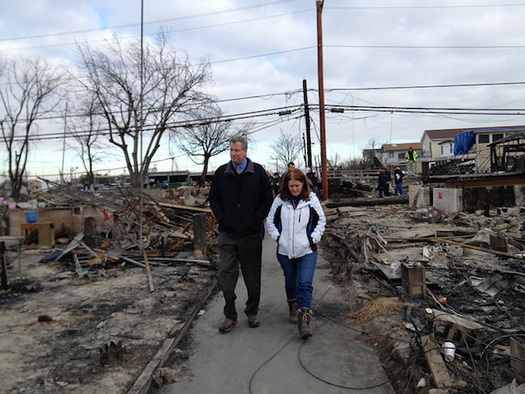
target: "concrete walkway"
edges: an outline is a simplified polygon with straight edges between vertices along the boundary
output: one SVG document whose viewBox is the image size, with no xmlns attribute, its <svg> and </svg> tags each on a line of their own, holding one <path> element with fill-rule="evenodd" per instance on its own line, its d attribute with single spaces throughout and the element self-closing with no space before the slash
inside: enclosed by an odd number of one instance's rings
<svg viewBox="0 0 525 394">
<path fill-rule="evenodd" d="M 241 277 L 237 289 L 237 303 L 239 322 L 229 333 L 220 334 L 217 327 L 224 318 L 222 293 L 212 296 L 204 308 L 206 312 L 197 319 L 189 334 L 192 338 L 186 365 L 193 374 L 192 378 L 166 386 L 153 392 L 158 393 L 252 393 L 256 394 L 295 393 L 382 393 L 393 392 L 375 351 L 356 339 L 357 329 L 351 321 L 339 318 L 348 312 L 339 288 L 333 285 L 329 272 L 330 268 L 320 252 L 315 276 L 313 301 L 314 317 L 312 324 L 314 336 L 304 342 L 298 335 L 297 327 L 287 321 L 288 308 L 284 288 L 284 277 L 275 256 L 275 243 L 266 235 L 263 247 L 262 297 L 259 316 L 262 325 L 257 328 L 249 328 L 243 309 L 246 301 L 246 291 Z"/>
</svg>

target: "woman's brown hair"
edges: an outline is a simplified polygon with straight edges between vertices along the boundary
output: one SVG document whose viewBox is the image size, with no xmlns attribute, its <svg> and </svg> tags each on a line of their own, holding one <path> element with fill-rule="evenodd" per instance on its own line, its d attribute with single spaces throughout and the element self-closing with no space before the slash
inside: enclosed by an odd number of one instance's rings
<svg viewBox="0 0 525 394">
<path fill-rule="evenodd" d="M 294 168 L 285 173 L 282 179 L 280 189 L 280 197 L 284 199 L 285 198 L 291 198 L 292 196 L 289 189 L 288 184 L 291 180 L 296 180 L 302 182 L 303 186 L 301 192 L 298 197 L 301 199 L 306 199 L 310 195 L 309 180 L 306 176 L 300 169 Z"/>
</svg>

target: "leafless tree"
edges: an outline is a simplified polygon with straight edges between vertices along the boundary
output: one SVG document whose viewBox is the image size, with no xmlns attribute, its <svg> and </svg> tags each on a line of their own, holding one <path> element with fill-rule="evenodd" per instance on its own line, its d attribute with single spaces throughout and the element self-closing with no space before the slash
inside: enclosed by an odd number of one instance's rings
<svg viewBox="0 0 525 394">
<path fill-rule="evenodd" d="M 376 154 L 386 142 L 383 140 L 375 137 L 368 140 L 368 141 L 366 145 L 362 147 L 363 154 L 363 158 L 371 164 L 375 162 L 377 160 L 376 155 Z"/>
<path fill-rule="evenodd" d="M 233 129 L 231 123 L 222 119 L 223 115 L 222 111 L 217 105 L 210 105 L 205 108 L 193 112 L 190 116 L 190 121 L 185 127 L 185 131 L 181 133 L 177 132 L 173 134 L 173 139 L 174 143 L 178 149 L 187 154 L 191 161 L 198 165 L 203 165 L 200 181 L 200 186 L 204 186 L 205 179 L 208 171 L 210 159 L 215 156 L 229 149 L 229 138 L 235 134 L 240 134 L 247 135 L 250 125 L 242 127 L 239 129 Z"/>
<path fill-rule="evenodd" d="M 340 167 L 341 163 L 340 162 L 341 159 L 338 153 L 336 152 L 333 156 L 328 159 L 327 162 L 329 169 L 334 170 Z"/>
<path fill-rule="evenodd" d="M 286 132 L 280 129 L 280 135 L 277 141 L 274 141 L 270 146 L 273 152 L 270 157 L 271 159 L 275 160 L 283 166 L 283 168 L 287 168 L 288 162 L 295 162 L 300 155 L 303 148 L 302 142 L 300 136 L 296 136 L 291 132 Z M 297 162 L 296 165 L 297 168 Z"/>
<path fill-rule="evenodd" d="M 346 160 L 342 163 L 342 168 L 352 170 L 362 170 L 367 169 L 369 165 L 367 161 L 363 158 L 350 158 Z"/>
<path fill-rule="evenodd" d="M 94 94 L 102 111 L 108 130 L 109 142 L 121 150 L 131 178 L 132 185 L 138 186 L 145 181 L 140 177 L 146 175 L 151 162 L 161 143 L 162 139 L 170 126 L 181 114 L 188 113 L 208 101 L 208 96 L 199 90 L 211 79 L 209 62 L 202 59 L 198 65 L 191 65 L 187 55 L 180 55 L 168 47 L 168 35 L 162 30 L 154 43 L 146 43 L 142 47 L 139 40 L 126 44 L 116 35 L 99 49 L 92 48 L 86 43 L 77 45 L 77 52 L 80 58 L 80 65 L 83 75 L 77 79 L 85 89 Z"/>
<path fill-rule="evenodd" d="M 386 142 L 386 141 L 379 138 L 374 137 L 374 138 L 369 139 L 367 143 L 362 149 L 378 149 L 382 147 Z"/>
<path fill-rule="evenodd" d="M 68 145 L 74 151 L 80 159 L 86 173 L 84 179 L 92 185 L 95 183 L 95 173 L 93 167 L 94 163 L 99 162 L 104 155 L 103 145 L 100 141 L 102 136 L 102 125 L 104 121 L 95 96 L 92 95 L 81 98 L 76 104 L 76 108 L 72 109 L 72 115 L 67 122 L 68 130 L 77 143 Z"/>
<path fill-rule="evenodd" d="M 11 59 L 3 58 L 0 65 L 1 73 L 0 94 L 2 117 L 0 124 L 2 135 L 2 141 L 6 149 L 9 180 L 11 184 L 11 195 L 14 199 L 19 198 L 30 150 L 30 141 L 37 131 L 37 121 L 52 111 L 58 104 L 61 98 L 58 93 L 64 77 L 60 67 L 53 66 L 39 58 L 31 58 Z"/>
</svg>

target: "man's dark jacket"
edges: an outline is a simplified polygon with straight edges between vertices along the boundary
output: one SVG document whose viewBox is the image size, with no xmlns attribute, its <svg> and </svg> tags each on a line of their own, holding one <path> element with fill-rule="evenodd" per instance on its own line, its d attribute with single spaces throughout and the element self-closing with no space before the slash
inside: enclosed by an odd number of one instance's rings
<svg viewBox="0 0 525 394">
<path fill-rule="evenodd" d="M 235 235 L 263 234 L 263 222 L 268 214 L 273 200 L 271 188 L 266 172 L 262 166 L 247 159 L 247 165 L 242 174 L 237 174 L 232 165 L 231 161 L 216 170 L 212 182 L 209 197 L 210 206 L 219 224 L 219 231 Z"/>
</svg>

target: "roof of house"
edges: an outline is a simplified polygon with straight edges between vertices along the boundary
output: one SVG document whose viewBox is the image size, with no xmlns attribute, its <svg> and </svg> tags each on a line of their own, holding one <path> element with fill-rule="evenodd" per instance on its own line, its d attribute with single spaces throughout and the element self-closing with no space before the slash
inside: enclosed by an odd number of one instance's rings
<svg viewBox="0 0 525 394">
<path fill-rule="evenodd" d="M 466 128 L 452 129 L 430 130 L 425 130 L 424 133 L 432 140 L 441 140 L 450 139 L 459 134 L 465 131 L 469 130 L 473 130 L 474 132 L 487 131 L 495 131 L 493 132 L 502 131 L 517 131 L 524 130 L 525 126 L 506 126 L 502 127 L 490 127 Z"/>
<path fill-rule="evenodd" d="M 415 150 L 421 150 L 422 148 L 422 143 L 418 142 L 414 142 L 412 143 L 407 143 L 387 144 L 383 144 L 382 147 L 384 151 L 407 151 L 411 145 L 414 151 Z"/>
</svg>

